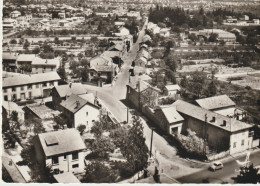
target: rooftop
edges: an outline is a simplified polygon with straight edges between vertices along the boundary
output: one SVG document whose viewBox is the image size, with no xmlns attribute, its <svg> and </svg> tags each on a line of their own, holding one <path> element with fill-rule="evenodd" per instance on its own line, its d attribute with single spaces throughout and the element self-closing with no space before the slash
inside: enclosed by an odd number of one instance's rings
<svg viewBox="0 0 260 186">
<path fill-rule="evenodd" d="M 48 107 L 44 105 L 29 105 L 27 106 L 26 106 L 30 111 L 31 112 L 35 115 L 41 119 L 48 119 L 53 117 L 53 114 L 56 115 L 60 114 L 59 113 L 59 111 L 57 111 L 53 110 Z"/>
<path fill-rule="evenodd" d="M 3 100 L 2 105 L 7 111 L 15 111 L 19 113 L 20 111 L 20 113 L 24 113 L 24 112 L 21 107 L 19 107 L 16 103 L 8 101 L 4 101 Z"/>
<path fill-rule="evenodd" d="M 78 96 L 79 95 L 72 94 L 72 95 L 60 104 L 60 105 L 68 110 L 73 113 L 75 113 L 81 109 L 81 108 L 87 104 L 89 104 L 97 108 L 98 108 L 97 106 Z"/>
<path fill-rule="evenodd" d="M 32 62 L 36 57 L 36 55 L 34 54 L 20 54 L 17 59 L 17 62 L 21 62 L 30 61 Z"/>
<path fill-rule="evenodd" d="M 175 107 L 171 106 L 172 107 L 161 108 L 162 111 L 164 115 L 168 122 L 169 123 L 174 123 L 179 121 L 183 121 L 184 119 L 177 111 Z"/>
<path fill-rule="evenodd" d="M 79 132 L 75 129 L 74 128 L 72 129 L 68 129 L 50 132 L 38 134 L 39 139 L 46 157 L 49 157 L 55 155 L 62 154 L 75 151 L 84 150 L 86 147 L 80 136 Z M 52 144 L 48 145 L 47 145 L 46 141 L 47 141 Z"/>
<path fill-rule="evenodd" d="M 218 128 L 231 132 L 234 132 L 250 128 L 253 126 L 237 120 L 236 119 L 227 117 L 208 110 L 192 104 L 181 100 L 177 100 L 177 101 L 172 104 L 172 105 L 176 106 L 176 110 L 181 113 L 194 118 L 198 120 L 206 122 L 205 121 L 207 117 L 207 123 Z M 226 125 L 224 127 L 223 122 L 226 121 Z M 212 117 L 215 117 L 215 121 L 211 120 L 214 118 Z"/>
<path fill-rule="evenodd" d="M 72 94 L 79 95 L 87 93 L 87 91 L 82 84 L 80 84 L 72 83 L 71 85 L 67 84 L 68 85 L 63 85 L 55 86 L 54 89 L 56 89 L 61 98 L 62 97 L 68 96 Z"/>
<path fill-rule="evenodd" d="M 63 172 L 65 173 L 59 174 L 54 175 L 54 177 L 58 183 L 64 183 L 62 184 L 73 183 L 81 183 L 73 173 L 69 172 Z"/>
<path fill-rule="evenodd" d="M 207 98 L 195 100 L 197 104 L 203 108 L 210 110 L 221 108 L 233 106 L 237 105 L 226 95 L 221 95 L 219 96 L 209 97 Z"/>
<path fill-rule="evenodd" d="M 173 91 L 182 89 L 180 87 L 180 86 L 176 84 L 177 85 L 168 85 L 164 87 L 169 91 Z"/>
<path fill-rule="evenodd" d="M 50 72 L 46 73 L 43 73 L 30 75 L 24 76 L 8 77 L 3 79 L 2 84 L 3 82 L 2 86 L 5 87 L 17 86 L 30 84 L 43 82 L 59 80 L 61 79 L 57 72 Z"/>
</svg>

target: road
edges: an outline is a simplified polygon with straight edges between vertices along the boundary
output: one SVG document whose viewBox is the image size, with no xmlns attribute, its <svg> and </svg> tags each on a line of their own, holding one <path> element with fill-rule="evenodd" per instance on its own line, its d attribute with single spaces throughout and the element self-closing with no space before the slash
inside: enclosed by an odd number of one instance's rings
<svg viewBox="0 0 260 186">
<path fill-rule="evenodd" d="M 222 164 L 224 164 L 224 168 L 215 172 L 209 171 L 207 166 L 202 170 L 193 174 L 188 175 L 183 177 L 177 178 L 178 181 L 182 183 L 201 183 L 205 182 L 214 183 L 224 183 L 222 182 L 234 183 L 234 181 L 232 178 L 232 177 L 236 177 L 239 173 L 234 170 L 239 170 L 239 167 L 235 160 L 237 160 L 244 161 L 246 155 L 242 155 L 244 156 L 237 158 L 233 158 Z M 252 163 L 255 165 L 259 165 L 260 163 L 260 151 L 253 153 L 250 156 L 250 163 Z"/>
</svg>

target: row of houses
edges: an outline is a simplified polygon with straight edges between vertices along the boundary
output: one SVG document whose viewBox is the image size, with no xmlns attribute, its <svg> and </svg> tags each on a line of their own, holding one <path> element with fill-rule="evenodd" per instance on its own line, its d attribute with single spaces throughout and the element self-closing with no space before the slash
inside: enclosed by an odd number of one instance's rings
<svg viewBox="0 0 260 186">
<path fill-rule="evenodd" d="M 32 68 L 30 70 L 26 70 L 33 74 L 50 72 L 54 72 L 58 69 L 61 64 L 62 59 L 60 58 L 62 57 L 57 57 L 53 59 L 43 59 L 34 54 L 22 54 L 7 52 L 3 52 L 2 57 L 3 71 L 18 72 L 27 72 L 20 67 L 22 67 L 26 65 L 28 65 Z"/>
<path fill-rule="evenodd" d="M 253 124 L 248 124 L 242 121 L 246 114 L 243 110 L 238 108 L 232 100 L 228 96 L 224 95 L 197 100 L 195 105 L 179 99 L 170 105 L 159 105 L 158 102 L 159 94 L 160 90 L 152 86 L 145 80 L 140 80 L 127 85 L 127 94 L 126 98 L 130 104 L 142 111 L 158 128 L 169 134 L 175 136 L 187 134 L 187 128 L 195 132 L 197 136 L 207 141 L 210 150 L 218 152 L 228 151 L 231 154 L 241 152 L 259 146 L 259 139 L 255 139 L 253 128 Z"/>
</svg>

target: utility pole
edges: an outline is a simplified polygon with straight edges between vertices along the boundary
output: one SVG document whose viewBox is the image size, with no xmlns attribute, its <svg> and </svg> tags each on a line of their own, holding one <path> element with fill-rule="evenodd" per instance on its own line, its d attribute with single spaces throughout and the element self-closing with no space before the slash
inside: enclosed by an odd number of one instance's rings
<svg viewBox="0 0 260 186">
<path fill-rule="evenodd" d="M 151 133 L 151 137 L 150 150 L 150 159 L 152 155 L 152 148 L 153 136 L 153 132 L 155 128 L 153 127 L 151 127 L 152 132 Z"/>
<path fill-rule="evenodd" d="M 129 108 L 127 106 L 127 123 L 129 123 Z"/>
<path fill-rule="evenodd" d="M 206 132 L 207 118 L 207 114 L 205 114 L 205 120 L 203 134 L 204 132 L 203 138 L 204 136 L 204 149 L 203 150 L 205 156 L 206 154 L 206 134 L 207 136 Z"/>
</svg>

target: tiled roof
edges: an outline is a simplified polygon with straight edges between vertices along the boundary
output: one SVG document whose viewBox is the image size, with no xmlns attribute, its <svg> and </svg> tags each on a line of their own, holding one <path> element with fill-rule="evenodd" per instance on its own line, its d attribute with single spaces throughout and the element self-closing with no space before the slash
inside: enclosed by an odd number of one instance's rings
<svg viewBox="0 0 260 186">
<path fill-rule="evenodd" d="M 2 86 L 4 87 L 17 86 L 30 84 L 44 82 L 50 81 L 59 80 L 61 79 L 57 72 L 47 72 L 49 73 L 44 73 L 29 75 L 25 76 L 9 77 L 3 79 L 2 84 L 3 82 Z"/>
<path fill-rule="evenodd" d="M 67 172 L 63 173 L 54 175 L 54 178 L 58 181 L 56 182 L 66 184 L 73 183 L 81 183 L 77 178 L 72 172 Z"/>
<path fill-rule="evenodd" d="M 73 113 L 75 113 L 81 109 L 81 108 L 87 104 L 89 104 L 97 108 L 99 107 L 95 105 L 90 102 L 89 102 L 86 100 L 77 95 L 72 94 L 72 95 L 60 104 L 63 107 Z"/>
<path fill-rule="evenodd" d="M 44 152 L 46 157 L 57 155 L 86 149 L 86 147 L 79 133 L 76 129 L 64 129 L 66 130 L 61 130 L 57 131 L 44 133 L 38 134 L 39 139 Z M 56 138 L 58 142 L 59 143 L 55 145 L 51 145 L 47 146 L 46 141 L 51 138 Z"/>
<path fill-rule="evenodd" d="M 3 52 L 2 55 L 2 59 L 5 60 L 16 60 L 18 56 L 16 53 Z"/>
<path fill-rule="evenodd" d="M 60 60 L 60 58 L 48 59 L 44 59 L 37 57 L 35 57 L 32 62 L 32 65 L 46 65 L 51 66 L 49 65 L 54 66 L 59 66 Z"/>
<path fill-rule="evenodd" d="M 36 55 L 34 54 L 20 54 L 17 59 L 17 62 L 22 62 L 31 61 L 31 63 L 34 59 L 35 57 L 36 59 Z"/>
<path fill-rule="evenodd" d="M 170 106 L 172 107 L 161 108 L 162 112 L 167 120 L 169 124 L 172 123 L 180 121 L 183 121 L 184 120 L 182 116 L 177 112 L 175 107 L 174 106 Z"/>
<path fill-rule="evenodd" d="M 171 91 L 180 90 L 180 89 L 179 85 L 175 84 L 177 85 L 168 85 L 164 87 L 169 91 Z"/>
<path fill-rule="evenodd" d="M 207 116 L 207 124 L 209 124 L 216 127 L 230 132 L 234 132 L 246 129 L 253 127 L 252 126 L 243 122 L 236 120 L 237 119 L 227 117 L 208 110 L 181 100 L 178 100 L 171 105 L 176 106 L 176 110 L 182 114 L 192 117 L 198 120 L 206 122 L 205 121 L 205 116 Z M 226 122 L 226 126 L 223 126 L 223 121 L 225 120 Z M 212 121 L 212 118 L 215 117 L 215 122 Z"/>
<path fill-rule="evenodd" d="M 108 51 L 122 51 L 124 47 L 123 44 L 118 44 L 114 45 L 109 48 L 108 47 Z"/>
<path fill-rule="evenodd" d="M 107 65 L 111 65 L 112 62 L 110 61 L 112 60 L 110 57 L 110 60 L 106 58 L 105 57 L 105 56 L 100 57 L 102 56 L 97 56 L 91 59 L 90 60 L 90 64 L 91 68 L 93 66 L 97 66 L 101 65 L 102 66 Z"/>
<path fill-rule="evenodd" d="M 55 111 L 51 109 L 45 105 L 31 105 L 33 106 L 27 105 L 29 106 L 26 106 L 30 111 L 36 115 L 41 119 L 48 119 L 53 118 L 53 114 L 56 115 L 60 114 L 59 113 L 58 111 Z"/>
<path fill-rule="evenodd" d="M 224 107 L 235 106 L 236 104 L 226 95 L 219 95 L 221 96 L 207 97 L 209 98 L 200 99 L 196 100 L 197 104 L 202 107 L 209 110 L 214 109 L 222 108 Z"/>
<path fill-rule="evenodd" d="M 89 93 L 87 94 L 83 94 L 78 96 L 89 102 L 90 103 L 94 104 L 95 98 L 94 94 L 93 93 Z"/>
<path fill-rule="evenodd" d="M 57 86 L 54 87 L 60 96 L 61 97 L 69 96 L 69 95 L 73 94 L 78 95 L 87 93 L 87 90 L 80 84 L 72 83 L 71 86 L 69 84 L 65 85 L 61 85 Z"/>
<path fill-rule="evenodd" d="M 24 113 L 24 112 L 21 107 L 19 107 L 16 103 L 8 101 L 4 101 L 3 100 L 2 105 L 7 111 L 12 111 L 10 112 L 15 111 L 20 113 Z"/>
<path fill-rule="evenodd" d="M 102 66 L 98 65 L 100 66 L 94 66 L 89 69 L 92 69 L 98 72 L 112 72 L 113 70 L 113 66 L 111 65 L 106 66 Z"/>
</svg>

